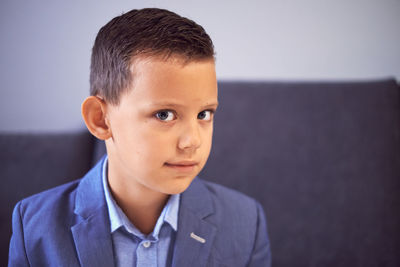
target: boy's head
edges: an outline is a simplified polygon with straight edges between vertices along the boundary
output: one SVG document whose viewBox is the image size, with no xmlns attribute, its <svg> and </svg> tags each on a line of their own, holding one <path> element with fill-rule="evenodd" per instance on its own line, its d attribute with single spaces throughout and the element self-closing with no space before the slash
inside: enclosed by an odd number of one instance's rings
<svg viewBox="0 0 400 267">
<path fill-rule="evenodd" d="M 168 10 L 152 8 L 137 10 L 132 10 L 120 16 L 116 17 L 100 29 L 95 41 L 92 51 L 90 81 L 90 92 L 93 96 L 98 95 L 102 96 L 107 102 L 114 104 L 118 104 L 120 95 L 130 88 L 131 83 L 134 79 L 135 63 L 138 60 L 151 57 L 160 59 L 165 61 L 171 58 L 178 57 L 184 62 L 209 60 L 214 59 L 214 48 L 211 39 L 202 27 L 193 21 L 178 15 Z"/>
<path fill-rule="evenodd" d="M 213 125 L 213 115 L 218 103 L 213 44 L 203 28 L 192 21 L 166 10 L 156 9 L 133 10 L 113 19 L 100 30 L 93 47 L 91 67 L 91 95 L 82 103 L 82 113 L 86 124 L 90 132 L 100 139 L 105 140 L 108 156 L 108 177 L 111 189 L 118 196 L 136 193 L 157 194 L 175 194 L 184 191 L 204 166 L 211 148 Z"/>
</svg>

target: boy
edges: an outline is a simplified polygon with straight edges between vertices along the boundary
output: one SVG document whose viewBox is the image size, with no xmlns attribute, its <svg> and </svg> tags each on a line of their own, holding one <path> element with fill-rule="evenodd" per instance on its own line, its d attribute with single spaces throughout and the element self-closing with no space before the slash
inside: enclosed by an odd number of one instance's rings
<svg viewBox="0 0 400 267">
<path fill-rule="evenodd" d="M 36 195 L 18 203 L 13 214 L 13 234 L 10 245 L 9 266 L 234 266 L 270 266 L 270 253 L 264 213 L 260 205 L 252 199 L 232 190 L 195 178 L 206 163 L 211 148 L 214 113 L 218 105 L 213 43 L 203 28 L 192 21 L 166 10 L 156 9 L 133 10 L 113 19 L 100 30 L 96 38 L 92 53 L 91 70 L 91 95 L 82 103 L 82 114 L 88 130 L 99 139 L 105 140 L 107 155 L 81 179 Z"/>
</svg>

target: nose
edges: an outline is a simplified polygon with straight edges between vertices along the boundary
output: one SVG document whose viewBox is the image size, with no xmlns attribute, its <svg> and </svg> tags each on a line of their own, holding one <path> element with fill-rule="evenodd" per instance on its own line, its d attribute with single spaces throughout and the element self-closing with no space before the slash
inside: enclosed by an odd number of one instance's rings
<svg viewBox="0 0 400 267">
<path fill-rule="evenodd" d="M 197 119 L 196 122 L 192 122 L 188 123 L 185 127 L 182 127 L 182 131 L 178 142 L 178 148 L 182 150 L 193 150 L 193 151 L 200 147 L 201 143 L 200 125 L 198 125 Z"/>
</svg>

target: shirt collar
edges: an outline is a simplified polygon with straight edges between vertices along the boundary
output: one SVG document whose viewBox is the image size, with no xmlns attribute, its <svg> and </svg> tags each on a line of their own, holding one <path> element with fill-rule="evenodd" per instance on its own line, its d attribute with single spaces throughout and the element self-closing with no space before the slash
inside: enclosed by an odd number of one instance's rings
<svg viewBox="0 0 400 267">
<path fill-rule="evenodd" d="M 130 221 L 115 201 L 111 193 L 108 185 L 107 172 L 108 157 L 106 155 L 102 168 L 102 181 L 109 215 L 111 232 L 112 233 L 119 229 L 120 227 L 124 227 L 127 231 L 133 234 L 142 239 L 144 239 L 146 236 L 137 229 Z M 158 240 L 158 236 L 162 226 L 163 226 L 165 221 L 171 226 L 174 231 L 177 231 L 178 225 L 179 202 L 180 198 L 180 193 L 175 195 L 171 195 L 167 203 L 164 207 L 157 221 L 153 231 L 150 235 L 155 239 Z"/>
</svg>

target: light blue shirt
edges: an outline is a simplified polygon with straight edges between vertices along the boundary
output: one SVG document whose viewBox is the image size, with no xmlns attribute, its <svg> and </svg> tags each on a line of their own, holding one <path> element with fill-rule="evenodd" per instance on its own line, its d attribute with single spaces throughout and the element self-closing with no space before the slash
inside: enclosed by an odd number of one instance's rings
<svg viewBox="0 0 400 267">
<path fill-rule="evenodd" d="M 181 195 L 171 195 L 159 217 L 154 228 L 153 232 L 146 236 L 137 229 L 130 221 L 115 201 L 109 189 L 107 177 L 107 166 L 108 158 L 106 158 L 102 168 L 102 177 L 105 196 L 109 214 L 115 262 L 116 266 L 142 266 L 149 267 L 156 266 L 160 267 L 169 265 L 171 260 L 175 236 L 178 225 L 179 200 Z"/>
</svg>

